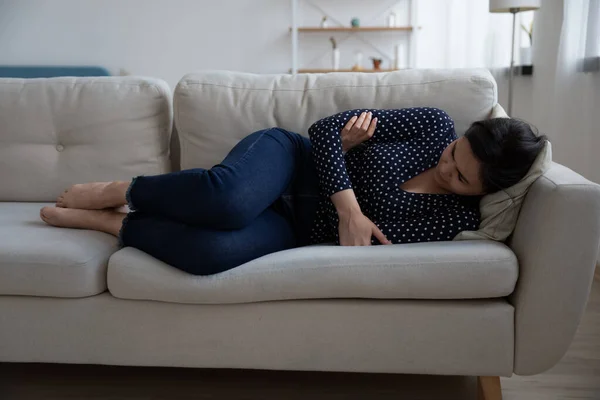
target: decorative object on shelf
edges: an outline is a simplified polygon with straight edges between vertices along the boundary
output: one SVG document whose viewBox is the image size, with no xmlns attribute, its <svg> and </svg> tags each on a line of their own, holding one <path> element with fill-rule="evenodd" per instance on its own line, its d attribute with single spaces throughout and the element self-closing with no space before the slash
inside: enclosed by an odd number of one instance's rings
<svg viewBox="0 0 600 400">
<path fill-rule="evenodd" d="M 352 18 L 351 21 L 351 26 L 355 28 L 360 27 L 360 22 L 359 18 Z"/>
<path fill-rule="evenodd" d="M 523 11 L 531 11 L 539 9 L 541 4 L 541 0 L 490 0 L 489 5 L 489 11 L 493 13 L 513 13 L 511 57 L 511 61 L 509 73 L 509 82 L 508 105 L 507 113 L 510 117 L 512 114 L 512 94 L 514 70 L 514 53 L 515 35 L 516 13 Z"/>
<path fill-rule="evenodd" d="M 521 28 L 528 34 L 530 46 L 520 48 L 520 63 L 523 67 L 523 65 L 532 65 L 532 58 L 531 54 L 532 46 L 533 24 L 533 19 L 530 24 L 529 28 L 522 24 L 521 23 Z"/>
<path fill-rule="evenodd" d="M 363 56 L 362 52 L 359 51 L 355 53 L 355 64 L 352 68 L 352 71 L 362 71 L 363 69 L 362 63 L 363 61 Z"/>
<path fill-rule="evenodd" d="M 334 37 L 330 37 L 330 41 L 332 44 L 332 69 L 335 71 L 339 70 L 340 56 L 340 52 L 338 48 L 337 47 L 337 43 Z"/>
<path fill-rule="evenodd" d="M 321 22 L 320 27 L 323 28 L 327 28 L 329 25 L 328 21 L 327 16 L 323 16 Z"/>
<path fill-rule="evenodd" d="M 397 22 L 396 15 L 396 13 L 395 12 L 391 12 L 388 17 L 388 27 L 395 27 Z"/>
<path fill-rule="evenodd" d="M 531 47 L 521 47 L 520 50 L 520 61 L 521 65 L 532 65 Z"/>
<path fill-rule="evenodd" d="M 524 24 L 521 24 L 521 28 L 526 32 L 530 40 L 530 45 L 532 45 L 533 29 L 533 21 L 534 23 L 533 19 L 530 23 L 530 25 L 528 29 Z"/>
<path fill-rule="evenodd" d="M 371 59 L 373 63 L 373 69 L 377 71 L 381 71 L 381 65 L 383 61 L 383 59 L 379 58 L 371 57 Z"/>
<path fill-rule="evenodd" d="M 406 60 L 407 55 L 406 52 L 407 48 L 405 43 L 399 43 L 394 46 L 394 50 L 393 69 L 397 70 L 399 69 L 403 69 L 407 67 Z"/>
</svg>

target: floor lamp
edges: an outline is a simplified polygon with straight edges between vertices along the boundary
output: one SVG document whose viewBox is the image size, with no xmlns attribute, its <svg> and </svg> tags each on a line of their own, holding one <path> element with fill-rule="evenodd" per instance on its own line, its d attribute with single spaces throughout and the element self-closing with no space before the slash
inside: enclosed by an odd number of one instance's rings
<svg viewBox="0 0 600 400">
<path fill-rule="evenodd" d="M 515 35 L 516 13 L 524 11 L 530 11 L 540 9 L 541 0 L 490 0 L 489 5 L 489 11 L 493 13 L 513 13 L 512 41 L 511 50 L 511 59 L 509 77 L 508 109 L 507 112 L 510 117 L 512 114 L 512 106 L 514 66 L 514 57 Z"/>
</svg>

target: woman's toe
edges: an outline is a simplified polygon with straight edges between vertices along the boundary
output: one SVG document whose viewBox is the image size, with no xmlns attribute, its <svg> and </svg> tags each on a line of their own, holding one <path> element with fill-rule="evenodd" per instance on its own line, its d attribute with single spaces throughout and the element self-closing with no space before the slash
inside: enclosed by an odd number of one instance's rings
<svg viewBox="0 0 600 400">
<path fill-rule="evenodd" d="M 50 207 L 43 207 L 40 211 L 40 217 L 44 222 L 48 222 L 48 214 L 47 216 L 48 210 L 46 210 Z"/>
</svg>

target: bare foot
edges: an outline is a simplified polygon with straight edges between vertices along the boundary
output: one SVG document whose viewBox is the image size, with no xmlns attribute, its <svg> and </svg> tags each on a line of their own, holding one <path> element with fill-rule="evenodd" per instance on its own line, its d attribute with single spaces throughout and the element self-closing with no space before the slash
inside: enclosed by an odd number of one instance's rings
<svg viewBox="0 0 600 400">
<path fill-rule="evenodd" d="M 54 226 L 67 228 L 86 229 L 96 230 L 118 236 L 125 214 L 107 210 L 88 210 L 72 209 L 52 207 L 45 207 L 40 210 L 40 216 L 43 221 L 50 225 Z"/>
<path fill-rule="evenodd" d="M 124 181 L 118 181 L 114 182 L 98 182 L 73 185 L 59 196 L 56 203 L 56 207 L 90 210 L 98 210 L 108 208 L 114 208 L 122 206 L 126 204 L 126 192 L 129 186 L 130 182 Z"/>
</svg>

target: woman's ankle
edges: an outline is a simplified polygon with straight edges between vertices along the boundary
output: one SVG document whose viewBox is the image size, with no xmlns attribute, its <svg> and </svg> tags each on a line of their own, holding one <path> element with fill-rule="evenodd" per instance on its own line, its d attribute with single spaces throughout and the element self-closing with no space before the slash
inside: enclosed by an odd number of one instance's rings
<svg viewBox="0 0 600 400">
<path fill-rule="evenodd" d="M 107 189 L 111 204 L 113 204 L 115 208 L 127 205 L 127 201 L 126 197 L 127 191 L 132 181 L 113 181 L 108 185 Z"/>
<path fill-rule="evenodd" d="M 96 230 L 113 235 L 113 236 L 118 237 L 124 220 L 127 214 L 119 212 L 106 210 L 99 210 L 95 216 L 94 216 L 96 220 L 92 229 Z"/>
</svg>

